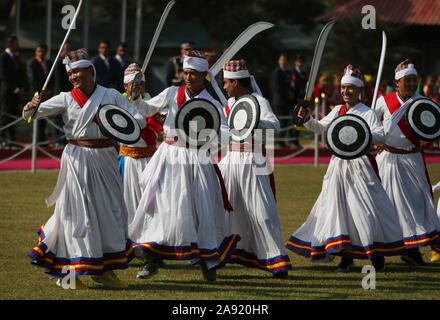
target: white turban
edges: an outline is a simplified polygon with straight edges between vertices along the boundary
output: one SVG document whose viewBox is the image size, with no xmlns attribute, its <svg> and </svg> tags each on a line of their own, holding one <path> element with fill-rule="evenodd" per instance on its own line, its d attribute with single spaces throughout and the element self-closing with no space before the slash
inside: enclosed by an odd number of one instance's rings
<svg viewBox="0 0 440 320">
<path fill-rule="evenodd" d="M 408 64 L 407 68 L 401 70 L 396 72 L 395 75 L 395 80 L 398 80 L 406 76 L 411 75 L 416 75 L 417 77 L 417 72 L 414 66 L 414 64 Z"/>
<path fill-rule="evenodd" d="M 133 81 L 137 74 L 138 73 L 131 73 L 133 74 L 125 75 L 124 78 L 124 82 L 125 84 L 129 83 Z M 145 77 L 146 76 L 142 75 L 142 79 L 141 81 L 145 82 Z"/>
<path fill-rule="evenodd" d="M 355 69 L 351 66 L 353 65 L 349 65 L 344 69 L 344 74 L 341 80 L 341 85 L 344 84 L 350 84 L 354 85 L 358 87 L 363 87 L 364 83 L 362 79 L 362 75 L 359 69 Z"/>
<path fill-rule="evenodd" d="M 63 64 L 67 65 L 66 66 L 66 71 L 69 71 L 73 69 L 82 68 L 86 68 L 92 66 L 94 71 L 94 80 L 96 80 L 96 70 L 93 64 L 90 60 L 84 59 L 79 60 L 72 62 L 68 55 L 67 54 L 63 60 Z"/>
<path fill-rule="evenodd" d="M 218 85 L 213 74 L 212 73 L 209 69 L 209 65 L 207 60 L 206 59 L 202 57 L 190 56 L 185 55 L 184 58 L 183 65 L 183 69 L 191 69 L 195 70 L 199 72 L 207 72 L 209 77 L 211 81 L 211 84 L 214 90 L 221 101 L 221 102 L 223 106 L 227 105 L 227 100 L 224 95 L 223 93 L 218 86 Z"/>
<path fill-rule="evenodd" d="M 125 84 L 129 83 L 133 81 L 137 75 L 137 74 L 141 72 L 141 69 L 137 63 L 132 63 L 125 69 L 124 74 L 124 82 Z M 141 81 L 145 82 L 145 77 L 143 73 Z"/>
<path fill-rule="evenodd" d="M 262 93 L 253 75 L 250 74 L 247 68 L 246 63 L 244 60 L 234 60 L 232 61 L 226 62 L 223 68 L 223 75 L 224 79 L 237 79 L 250 78 L 251 85 L 253 92 L 255 92 L 262 97 Z"/>
</svg>

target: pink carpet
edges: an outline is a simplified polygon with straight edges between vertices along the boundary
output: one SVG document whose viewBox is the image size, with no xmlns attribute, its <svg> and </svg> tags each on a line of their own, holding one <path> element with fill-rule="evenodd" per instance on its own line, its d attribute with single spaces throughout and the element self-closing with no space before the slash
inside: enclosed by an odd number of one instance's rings
<svg viewBox="0 0 440 320">
<path fill-rule="evenodd" d="M 31 159 L 15 159 L 6 162 L 2 164 L 0 164 L 0 170 L 31 170 L 32 164 L 32 163 Z M 38 158 L 36 161 L 36 168 L 39 169 L 59 169 L 60 165 L 60 162 L 56 160 L 48 158 Z"/>
<path fill-rule="evenodd" d="M 0 164 L 0 170 L 31 170 L 31 166 L 32 164 L 31 159 L 16 159 Z M 280 157 L 275 157 L 275 164 L 314 164 L 314 157 L 307 156 L 299 157 L 295 157 L 287 159 L 280 159 Z M 60 165 L 60 162 L 56 160 L 48 158 L 37 158 L 36 165 L 37 169 L 59 169 Z M 426 155 L 425 158 L 427 163 L 440 163 L 440 155 Z M 331 157 L 327 156 L 320 156 L 319 159 L 319 164 L 328 164 Z"/>
</svg>

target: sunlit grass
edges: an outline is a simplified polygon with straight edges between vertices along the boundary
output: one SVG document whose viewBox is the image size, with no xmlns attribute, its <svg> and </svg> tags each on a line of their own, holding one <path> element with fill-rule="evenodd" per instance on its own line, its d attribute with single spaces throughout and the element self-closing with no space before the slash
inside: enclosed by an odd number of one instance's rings
<svg viewBox="0 0 440 320">
<path fill-rule="evenodd" d="M 0 251 L 0 299 L 166 299 L 187 300 L 210 299 L 407 299 L 440 299 L 440 264 L 429 263 L 428 267 L 416 269 L 409 267 L 396 257 L 386 259 L 387 269 L 385 273 L 377 274 L 375 290 L 364 290 L 361 285 L 364 275 L 361 270 L 369 261 L 355 260 L 355 270 L 345 274 L 334 271 L 339 259 L 327 264 L 313 264 L 307 259 L 287 251 L 294 265 L 287 280 L 275 279 L 268 272 L 230 264 L 218 271 L 218 280 L 214 283 L 206 283 L 198 269 L 190 266 L 187 262 L 176 262 L 168 261 L 154 278 L 147 280 L 135 279 L 140 262 L 135 259 L 127 270 L 116 271 L 120 278 L 129 284 L 129 288 L 122 290 L 106 289 L 86 276 L 80 278 L 89 288 L 83 291 L 65 290 L 56 286 L 54 280 L 50 280 L 43 270 L 30 265 L 27 253 L 36 244 L 37 238 L 36 230 L 51 216 L 53 208 L 46 208 L 44 199 L 51 194 L 56 182 L 58 171 L 43 171 L 35 174 L 27 173 L 0 173 L 0 229 L 2 236 L 2 247 Z M 282 229 L 283 238 L 286 242 L 289 237 L 305 220 L 321 189 L 322 179 L 327 167 L 298 166 L 277 166 L 275 172 L 277 191 L 277 201 Z M 440 181 L 440 164 L 428 165 L 432 183 Z M 425 261 L 429 262 L 429 248 L 422 248 Z M 440 192 L 435 192 L 436 200 L 439 196 Z"/>
</svg>

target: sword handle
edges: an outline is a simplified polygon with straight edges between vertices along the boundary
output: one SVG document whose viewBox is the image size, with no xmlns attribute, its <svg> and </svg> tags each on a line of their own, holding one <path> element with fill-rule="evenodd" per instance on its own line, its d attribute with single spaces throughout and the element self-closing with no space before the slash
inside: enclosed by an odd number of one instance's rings
<svg viewBox="0 0 440 320">
<path fill-rule="evenodd" d="M 28 119 L 28 123 L 32 123 L 31 122 L 37 111 L 42 101 L 42 97 L 43 97 L 45 91 L 45 87 L 43 87 L 43 89 L 40 94 L 39 97 L 38 103 L 36 107 L 34 109 L 31 115 Z M 34 96 L 36 96 L 38 95 L 38 91 L 37 90 L 34 94 Z"/>
<path fill-rule="evenodd" d="M 308 121 L 310 117 L 310 114 L 307 118 L 299 117 L 298 114 L 304 109 L 311 109 L 310 106 L 310 99 L 306 98 L 304 98 L 304 99 L 298 102 L 293 111 L 293 120 L 294 124 L 300 126 L 301 128 L 304 124 L 304 123 Z"/>
</svg>

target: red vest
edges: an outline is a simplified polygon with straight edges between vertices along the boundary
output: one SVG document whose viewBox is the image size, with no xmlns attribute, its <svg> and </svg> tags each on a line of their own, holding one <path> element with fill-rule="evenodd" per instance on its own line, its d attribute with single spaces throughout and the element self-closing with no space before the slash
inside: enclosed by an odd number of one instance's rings
<svg viewBox="0 0 440 320">
<path fill-rule="evenodd" d="M 406 120 L 404 115 L 398 124 L 399 127 L 407 139 L 411 141 L 416 147 L 420 147 L 420 141 L 410 130 L 407 125 Z M 389 94 L 384 97 L 385 102 L 391 115 L 401 106 L 397 96 L 397 91 Z M 426 165 L 425 156 L 423 150 L 420 151 L 422 155 L 425 169 L 425 173 L 430 190 L 432 196 L 433 196 L 432 187 L 427 169 Z"/>
<path fill-rule="evenodd" d="M 232 205 L 230 203 L 228 199 L 228 197 L 223 177 L 222 178 L 221 172 L 217 164 L 218 163 L 212 162 L 219 181 L 221 188 L 224 207 L 224 209 L 230 212 L 233 211 Z M 177 103 L 179 109 L 186 101 L 185 90 L 186 86 L 182 84 L 179 88 L 177 96 Z"/>
<path fill-rule="evenodd" d="M 88 100 L 88 97 L 87 97 L 82 93 L 80 89 L 76 88 L 75 88 L 70 91 L 71 95 L 80 107 L 82 109 Z M 98 123 L 96 117 L 96 115 L 93 119 L 93 120 L 98 126 Z"/>
<path fill-rule="evenodd" d="M 157 138 L 161 133 L 163 128 L 161 124 L 158 121 L 155 115 L 146 118 L 147 123 L 146 127 L 141 130 L 141 138 L 146 142 L 147 146 L 156 145 L 157 143 Z"/>
<path fill-rule="evenodd" d="M 412 133 L 408 127 L 405 119 L 405 115 L 404 115 L 398 124 L 399 127 L 407 139 L 411 141 L 416 147 L 420 147 L 420 140 Z M 393 92 L 385 96 L 384 97 L 385 102 L 391 115 L 401 106 L 397 96 L 397 92 Z"/>
</svg>

